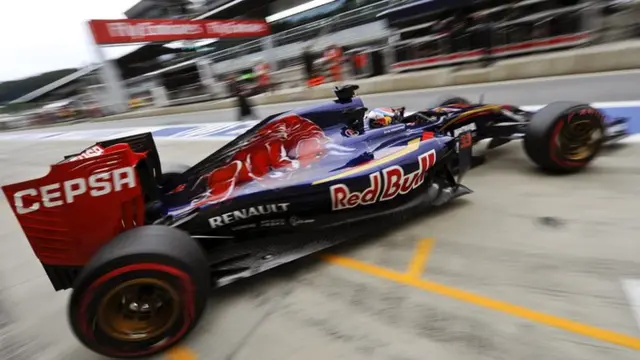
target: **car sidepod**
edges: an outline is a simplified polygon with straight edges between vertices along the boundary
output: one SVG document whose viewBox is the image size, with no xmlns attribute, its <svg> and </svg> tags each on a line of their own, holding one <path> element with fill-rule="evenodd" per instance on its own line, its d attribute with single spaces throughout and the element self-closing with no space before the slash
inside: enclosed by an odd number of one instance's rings
<svg viewBox="0 0 640 360">
<path fill-rule="evenodd" d="M 350 221 L 398 212 L 416 205 L 440 205 L 455 197 L 468 192 L 460 187 L 452 177 L 449 163 L 458 156 L 454 145 L 455 140 L 449 137 L 434 137 L 426 140 L 418 138 L 407 141 L 405 145 L 379 150 L 372 160 L 320 180 L 315 181 L 313 185 L 328 184 L 328 189 L 331 213 L 335 215 L 347 214 Z"/>
</svg>

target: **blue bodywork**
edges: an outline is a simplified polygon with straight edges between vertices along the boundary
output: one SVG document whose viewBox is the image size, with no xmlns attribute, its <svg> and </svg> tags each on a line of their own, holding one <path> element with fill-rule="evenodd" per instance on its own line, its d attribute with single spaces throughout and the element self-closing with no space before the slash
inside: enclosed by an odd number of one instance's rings
<svg viewBox="0 0 640 360">
<path fill-rule="evenodd" d="M 259 132 L 292 116 L 302 118 L 308 126 L 314 128 L 308 132 L 315 138 L 323 138 L 322 155 L 304 165 L 282 169 L 274 168 L 259 178 L 235 182 L 227 197 L 214 197 L 211 192 L 221 192 L 211 186 L 205 187 L 187 197 L 182 197 L 187 202 L 168 208 L 166 214 L 179 217 L 189 214 L 195 208 L 216 212 L 225 212 L 230 208 L 240 208 L 260 204 L 286 201 L 294 204 L 305 198 L 300 207 L 330 210 L 331 200 L 329 192 L 332 185 L 341 184 L 357 190 L 369 186 L 371 175 L 392 167 L 401 167 L 406 174 L 418 169 L 418 156 L 431 152 L 435 153 L 434 164 L 428 164 L 432 168 L 454 137 L 432 133 L 426 137 L 422 135 L 439 124 L 435 123 L 416 125 L 399 123 L 382 128 L 372 129 L 367 128 L 364 133 L 355 135 L 346 133 L 347 125 L 345 110 L 364 107 L 361 98 L 355 97 L 349 101 L 333 101 L 313 106 L 292 110 L 266 119 L 215 153 L 205 161 L 213 164 L 206 173 L 200 174 L 200 178 L 211 177 L 211 173 L 234 162 L 240 153 L 249 149 L 252 156 L 263 149 L 262 144 L 271 133 L 258 136 Z M 242 157 L 247 169 L 256 161 L 249 157 Z M 296 161 L 299 154 L 290 153 L 296 149 L 288 149 L 287 158 Z M 278 138 L 287 138 L 290 134 L 278 134 Z M 295 136 L 306 137 L 298 132 Z M 287 201 L 288 195 L 294 198 Z"/>
</svg>

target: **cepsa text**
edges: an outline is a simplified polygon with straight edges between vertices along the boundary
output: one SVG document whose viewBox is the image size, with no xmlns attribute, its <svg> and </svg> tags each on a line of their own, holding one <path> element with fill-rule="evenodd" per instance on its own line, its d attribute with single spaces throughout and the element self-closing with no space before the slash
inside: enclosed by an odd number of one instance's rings
<svg viewBox="0 0 640 360">
<path fill-rule="evenodd" d="M 42 208 L 51 208 L 73 203 L 79 197 L 88 193 L 91 197 L 100 197 L 111 193 L 133 188 L 137 187 L 137 179 L 135 171 L 133 167 L 127 167 L 111 171 L 93 174 L 87 178 L 77 178 L 47 185 L 37 188 L 33 188 L 17 191 L 13 197 L 15 209 L 18 214 L 25 214 L 36 211 Z"/>
</svg>

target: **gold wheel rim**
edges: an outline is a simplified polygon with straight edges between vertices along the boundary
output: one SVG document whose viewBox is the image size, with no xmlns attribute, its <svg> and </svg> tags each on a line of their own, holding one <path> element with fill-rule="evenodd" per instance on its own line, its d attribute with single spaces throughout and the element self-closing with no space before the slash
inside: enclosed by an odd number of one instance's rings
<svg viewBox="0 0 640 360">
<path fill-rule="evenodd" d="M 601 131 L 593 124 L 593 120 L 583 118 L 569 121 L 561 130 L 558 136 L 559 147 L 563 157 L 569 160 L 576 161 L 582 161 L 587 159 L 593 155 L 596 151 L 598 142 L 601 137 Z"/>
<path fill-rule="evenodd" d="M 112 338 L 123 341 L 144 341 L 156 337 L 171 328 L 178 318 L 180 305 L 178 293 L 167 282 L 151 278 L 143 278 L 127 281 L 120 284 L 109 292 L 100 302 L 98 310 L 97 326 Z"/>
</svg>

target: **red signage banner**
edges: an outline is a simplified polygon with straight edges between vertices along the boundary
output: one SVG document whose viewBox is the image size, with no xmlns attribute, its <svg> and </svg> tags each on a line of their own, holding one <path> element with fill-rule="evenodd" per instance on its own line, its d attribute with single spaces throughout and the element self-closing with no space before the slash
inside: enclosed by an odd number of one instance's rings
<svg viewBox="0 0 640 360">
<path fill-rule="evenodd" d="M 268 36 L 271 32 L 269 26 L 265 20 L 184 20 L 162 19 L 123 19 L 121 20 L 90 20 L 89 25 L 96 43 L 100 45 L 148 42 L 167 42 L 181 40 L 191 40 L 217 38 L 235 38 Z"/>
</svg>

